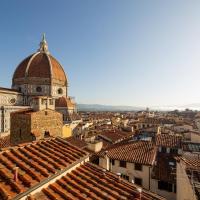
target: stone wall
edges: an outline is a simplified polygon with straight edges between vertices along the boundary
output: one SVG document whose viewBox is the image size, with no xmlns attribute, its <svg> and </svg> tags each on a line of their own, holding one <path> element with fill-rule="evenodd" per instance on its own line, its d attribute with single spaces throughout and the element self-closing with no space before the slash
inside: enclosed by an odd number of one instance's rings
<svg viewBox="0 0 200 200">
<path fill-rule="evenodd" d="M 42 139 L 45 137 L 51 136 L 55 137 L 58 136 L 62 136 L 62 125 L 63 127 L 62 115 L 54 110 L 47 109 L 45 110 L 35 112 L 29 111 L 23 112 L 16 112 L 11 114 L 11 128 L 10 133 L 11 143 L 14 144 L 22 143 Z"/>
<path fill-rule="evenodd" d="M 10 129 L 10 113 L 15 112 L 20 110 L 29 108 L 30 107 L 20 106 L 1 106 L 0 109 L 0 133 L 7 132 L 5 133 L 9 133 Z"/>
<path fill-rule="evenodd" d="M 22 113 L 14 112 L 15 113 L 11 113 L 10 118 L 11 123 L 10 132 L 10 136 L 11 144 L 13 144 L 15 145 L 20 143 L 32 141 L 33 139 L 31 135 L 31 116 L 30 114 L 26 114 Z"/>
<path fill-rule="evenodd" d="M 22 94 L 16 92 L 12 92 L 3 90 L 0 90 L 0 106 L 10 106 L 19 105 L 23 105 L 23 98 Z"/>
<path fill-rule="evenodd" d="M 58 136 L 62 136 L 62 127 L 63 125 L 62 114 L 59 113 L 55 111 L 49 109 L 40 111 L 36 112 L 33 112 L 31 115 L 31 130 L 33 134 L 35 132 L 40 134 L 37 139 L 42 139 L 44 136 L 45 132 L 49 132 L 50 136 L 54 136 L 54 137 Z"/>
</svg>

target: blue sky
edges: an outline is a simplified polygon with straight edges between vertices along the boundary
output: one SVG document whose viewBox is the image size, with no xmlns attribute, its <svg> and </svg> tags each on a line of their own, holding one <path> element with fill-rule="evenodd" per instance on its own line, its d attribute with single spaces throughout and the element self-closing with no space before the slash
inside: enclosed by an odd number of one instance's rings
<svg viewBox="0 0 200 200">
<path fill-rule="evenodd" d="M 166 1 L 150 0 L 143 0 L 139 1 L 129 0 L 40 0 L 1 0 L 0 5 L 0 87 L 10 87 L 12 75 L 16 67 L 24 58 L 37 50 L 43 32 L 45 32 L 51 54 L 59 60 L 67 73 L 70 83 L 69 94 L 76 97 L 76 101 L 80 103 L 94 103 L 114 105 L 156 106 L 167 105 L 181 105 L 200 102 L 200 94 L 199 90 L 200 80 L 200 1 L 194 0 L 170 0 Z"/>
</svg>

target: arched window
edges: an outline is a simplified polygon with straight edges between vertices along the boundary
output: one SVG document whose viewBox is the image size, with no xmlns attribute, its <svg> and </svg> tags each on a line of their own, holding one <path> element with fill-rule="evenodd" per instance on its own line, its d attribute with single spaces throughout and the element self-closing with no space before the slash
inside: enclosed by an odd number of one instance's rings
<svg viewBox="0 0 200 200">
<path fill-rule="evenodd" d="M 18 91 L 21 92 L 22 91 L 21 87 L 18 87 Z"/>
<path fill-rule="evenodd" d="M 10 99 L 10 103 L 13 104 L 17 103 L 16 102 L 16 100 L 17 99 L 14 98 Z"/>
<path fill-rule="evenodd" d="M 57 94 L 63 94 L 63 92 L 62 88 L 59 88 L 57 92 L 59 93 Z"/>
<path fill-rule="evenodd" d="M 39 92 L 43 91 L 42 90 L 42 89 L 39 85 L 37 88 L 36 86 L 36 91 Z"/>
</svg>

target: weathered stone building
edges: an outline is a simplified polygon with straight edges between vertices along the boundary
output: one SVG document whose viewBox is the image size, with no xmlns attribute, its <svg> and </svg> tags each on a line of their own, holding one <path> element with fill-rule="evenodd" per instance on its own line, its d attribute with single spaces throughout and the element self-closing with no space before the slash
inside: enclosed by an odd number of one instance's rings
<svg viewBox="0 0 200 200">
<path fill-rule="evenodd" d="M 39 140 L 48 137 L 55 137 L 59 136 L 62 137 L 62 131 L 63 123 L 62 114 L 56 111 L 55 110 L 55 103 L 53 99 L 48 97 L 36 97 L 32 99 L 31 105 L 31 109 L 23 110 L 11 113 L 11 131 L 10 136 L 11 144 L 15 144 Z"/>
<path fill-rule="evenodd" d="M 63 127 L 62 115 L 58 112 L 48 109 L 44 109 L 46 110 L 37 111 L 35 112 L 31 110 L 14 112 L 15 113 L 11 113 L 11 136 L 10 134 L 11 143 L 14 144 L 33 141 L 42 139 L 43 138 L 52 136 L 54 137 L 58 136 L 62 136 L 62 125 Z"/>
</svg>

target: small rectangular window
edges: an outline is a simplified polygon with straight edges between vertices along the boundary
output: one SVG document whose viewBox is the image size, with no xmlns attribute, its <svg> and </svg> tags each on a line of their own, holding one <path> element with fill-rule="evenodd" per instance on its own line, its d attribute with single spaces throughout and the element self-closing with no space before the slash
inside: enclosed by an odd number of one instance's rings
<svg viewBox="0 0 200 200">
<path fill-rule="evenodd" d="M 121 177 L 126 180 L 129 181 L 129 176 L 125 175 L 126 174 L 121 174 Z"/>
<path fill-rule="evenodd" d="M 120 161 L 120 167 L 126 168 L 126 161 Z"/>
<path fill-rule="evenodd" d="M 49 99 L 49 104 L 52 105 L 53 105 L 53 99 Z"/>
<path fill-rule="evenodd" d="M 111 159 L 110 161 L 112 165 L 115 165 L 115 160 Z"/>
<path fill-rule="evenodd" d="M 174 193 L 176 193 L 176 184 L 174 184 Z"/>
<path fill-rule="evenodd" d="M 161 152 L 164 153 L 166 153 L 166 148 L 164 147 L 163 146 Z"/>
<path fill-rule="evenodd" d="M 136 176 L 134 180 L 135 184 L 142 186 L 142 179 L 140 178 L 136 178 Z"/>
<path fill-rule="evenodd" d="M 138 163 L 135 163 L 135 170 L 142 171 L 142 165 Z"/>
<path fill-rule="evenodd" d="M 158 181 L 158 189 L 163 190 L 170 192 L 172 192 L 172 184 L 164 181 Z"/>
</svg>

